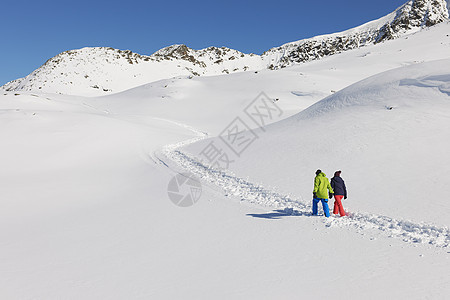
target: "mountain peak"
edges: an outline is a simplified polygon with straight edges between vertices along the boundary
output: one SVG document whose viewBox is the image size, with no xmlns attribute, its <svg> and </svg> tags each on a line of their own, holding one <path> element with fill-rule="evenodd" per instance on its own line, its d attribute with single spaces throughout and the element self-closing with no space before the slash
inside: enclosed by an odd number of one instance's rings
<svg viewBox="0 0 450 300">
<path fill-rule="evenodd" d="M 379 19 L 342 32 L 315 37 L 285 44 L 279 47 L 273 48 L 263 54 L 263 55 L 276 57 L 275 63 L 271 64 L 268 68 L 276 68 L 318 59 L 348 50 L 362 47 L 367 45 L 374 44 L 393 39 L 418 31 L 425 27 L 429 27 L 445 21 L 449 19 L 449 3 L 445 0 L 410 0 L 390 14 Z"/>
<path fill-rule="evenodd" d="M 233 60 L 240 57 L 250 56 L 254 56 L 254 54 L 245 54 L 236 50 L 231 49 L 226 47 L 220 47 L 220 48 L 213 46 L 199 50 L 195 50 L 190 48 L 183 44 L 176 44 L 163 48 L 151 55 L 151 57 L 159 61 L 163 59 L 168 60 L 179 59 L 189 61 L 194 64 L 202 66 L 206 66 L 207 64 L 205 60 L 210 60 L 218 63 L 228 59 Z"/>
<path fill-rule="evenodd" d="M 445 0 L 411 0 L 399 8 L 394 13 L 396 14 L 394 19 L 383 26 L 380 30 L 380 35 L 377 37 L 376 42 L 380 42 L 389 39 L 393 39 L 412 30 L 417 30 L 424 27 L 429 27 L 448 20 L 449 16 L 449 9 L 448 7 L 449 3 Z"/>
<path fill-rule="evenodd" d="M 152 56 L 157 57 L 161 56 L 176 57 L 180 56 L 187 55 L 192 49 L 183 44 L 175 44 L 163 48 L 155 52 Z"/>
</svg>

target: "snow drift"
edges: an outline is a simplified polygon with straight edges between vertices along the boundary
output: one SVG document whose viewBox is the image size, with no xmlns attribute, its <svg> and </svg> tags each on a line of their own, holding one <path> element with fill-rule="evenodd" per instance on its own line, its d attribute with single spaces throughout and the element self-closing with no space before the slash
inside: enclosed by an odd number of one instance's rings
<svg viewBox="0 0 450 300">
<path fill-rule="evenodd" d="M 348 182 L 350 199 L 346 203 L 351 211 L 364 211 L 399 218 L 426 221 L 448 226 L 450 208 L 443 187 L 450 183 L 444 174 L 450 167 L 448 152 L 450 145 L 447 138 L 450 134 L 450 94 L 450 60 L 441 60 L 395 69 L 366 79 L 332 95 L 294 116 L 269 126 L 266 130 L 255 132 L 262 137 L 255 142 L 250 151 L 244 153 L 231 168 L 239 177 L 250 177 L 252 181 L 274 186 L 283 191 L 294 194 L 305 203 L 309 203 L 315 169 L 320 169 L 330 176 L 337 170 L 342 170 L 344 179 Z M 209 140 L 187 148 L 190 153 L 198 155 Z"/>
</svg>

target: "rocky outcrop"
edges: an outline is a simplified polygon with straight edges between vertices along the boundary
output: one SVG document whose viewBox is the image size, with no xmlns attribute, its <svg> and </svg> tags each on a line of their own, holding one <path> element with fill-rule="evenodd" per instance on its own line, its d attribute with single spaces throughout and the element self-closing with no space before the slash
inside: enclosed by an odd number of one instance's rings
<svg viewBox="0 0 450 300">
<path fill-rule="evenodd" d="M 397 10 L 395 18 L 390 22 L 386 24 L 379 30 L 379 34 L 375 40 L 376 43 L 395 38 L 413 29 L 418 28 L 429 27 L 448 20 L 449 16 L 449 12 L 447 6 L 447 1 L 443 0 L 414 0 L 408 2 Z"/>
<path fill-rule="evenodd" d="M 296 42 L 286 44 L 280 47 L 271 49 L 263 54 L 267 56 L 277 55 L 278 59 L 273 63 L 269 65 L 269 68 L 274 69 L 287 66 L 296 63 L 300 63 L 318 59 L 348 50 L 358 48 L 370 44 L 374 44 L 400 37 L 425 27 L 429 27 L 448 20 L 449 16 L 448 4 L 446 0 L 411 0 L 387 16 L 380 19 L 350 30 L 335 34 L 321 36 Z"/>
</svg>

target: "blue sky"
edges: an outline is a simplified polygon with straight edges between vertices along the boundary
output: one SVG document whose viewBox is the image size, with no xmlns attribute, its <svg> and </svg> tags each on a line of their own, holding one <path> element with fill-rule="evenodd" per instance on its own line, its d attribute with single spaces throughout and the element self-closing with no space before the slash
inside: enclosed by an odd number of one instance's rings
<svg viewBox="0 0 450 300">
<path fill-rule="evenodd" d="M 128 49 L 141 54 L 150 55 L 159 49 L 172 44 L 184 44 L 196 50 L 210 46 L 226 46 L 243 52 L 260 54 L 270 48 L 289 42 L 321 34 L 337 32 L 357 26 L 388 14 L 408 0 L 383 0 L 371 1 L 351 0 L 343 1 L 329 0 L 315 1 L 307 0 L 288 1 L 284 0 L 270 1 L 174 1 L 106 1 L 86 0 L 70 1 L 27 0 L 2 2 L 1 9 L 0 27 L 2 31 L 0 46 L 0 85 L 17 78 L 24 77 L 43 64 L 48 59 L 64 51 L 89 46 L 107 46 L 124 50 Z"/>
</svg>

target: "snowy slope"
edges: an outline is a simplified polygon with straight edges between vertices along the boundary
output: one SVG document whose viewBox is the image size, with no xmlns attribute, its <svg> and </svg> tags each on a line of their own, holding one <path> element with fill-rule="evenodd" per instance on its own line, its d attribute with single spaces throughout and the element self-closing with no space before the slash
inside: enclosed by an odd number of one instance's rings
<svg viewBox="0 0 450 300">
<path fill-rule="evenodd" d="M 162 49 L 149 56 L 136 54 L 128 50 L 124 51 L 105 47 L 77 49 L 64 52 L 50 59 L 42 66 L 26 77 L 5 84 L 1 89 L 7 91 L 25 91 L 90 96 L 104 95 L 123 91 L 147 83 L 179 76 L 194 76 L 227 74 L 239 72 L 282 68 L 289 65 L 315 60 L 342 52 L 402 37 L 446 21 L 449 17 L 448 4 L 445 0 L 410 0 L 390 14 L 377 20 L 343 32 L 315 37 L 286 44 L 269 50 L 261 55 L 247 54 L 224 47 L 211 47 L 199 50 L 195 50 L 183 45 L 173 45 Z"/>
<path fill-rule="evenodd" d="M 446 22 L 403 38 L 346 52 L 318 60 L 274 71 L 268 70 L 232 74 L 225 76 L 193 77 L 195 78 L 180 77 L 154 82 L 120 93 L 91 99 L 90 102 L 98 108 L 112 112 L 120 112 L 132 115 L 152 115 L 163 118 L 177 120 L 208 132 L 213 135 L 219 134 L 236 116 L 240 116 L 246 106 L 250 103 L 263 91 L 272 99 L 278 99 L 277 104 L 283 111 L 282 116 L 276 116 L 273 121 L 285 118 L 302 110 L 322 99 L 360 80 L 387 70 L 433 60 L 449 58 L 450 45 L 450 24 Z M 249 122 L 249 126 L 256 126 Z"/>
<path fill-rule="evenodd" d="M 178 77 L 149 82 L 129 90 L 101 97 L 87 97 L 11 91 L 0 93 L 0 196 L 0 299 L 299 299 L 447 299 L 450 293 L 449 228 L 450 208 L 446 199 L 446 187 L 450 183 L 445 173 L 449 169 L 448 144 L 450 108 L 450 50 L 449 23 L 444 22 L 430 28 L 396 39 L 274 71 L 238 72 L 225 76 L 188 77 L 188 73 Z M 226 174 L 204 165 L 206 159 L 199 154 L 210 141 L 220 142 L 217 137 L 237 116 L 254 129 L 244 110 L 263 90 L 283 112 L 269 121 L 265 131 L 257 130 L 259 138 L 231 164 Z M 353 214 L 344 218 L 311 217 L 309 208 L 314 172 L 319 167 L 329 176 L 337 169 L 342 169 L 349 191 L 344 207 Z M 167 185 L 174 175 L 188 171 L 201 175 L 202 197 L 194 206 L 187 208 L 176 207 L 168 198 Z M 145 57 L 125 54 L 121 68 L 145 65 Z M 179 53 L 168 50 L 160 63 L 175 64 L 181 56 L 190 59 L 182 47 Z M 121 56 L 119 52 L 98 48 L 92 58 L 103 53 Z"/>
<path fill-rule="evenodd" d="M 216 184 L 203 181 L 203 196 L 196 205 L 189 208 L 176 207 L 167 197 L 167 185 L 172 176 L 185 170 L 162 155 L 161 150 L 196 136 L 186 125 L 161 118 L 161 110 L 151 110 L 150 106 L 165 88 L 145 86 L 122 94 L 121 105 L 118 98 L 104 97 L 97 99 L 56 95 L 16 95 L 12 93 L 0 96 L 1 127 L 0 138 L 4 143 L 0 149 L 1 207 L 0 246 L 0 296 L 7 299 L 106 299 L 138 299 L 147 298 L 170 299 L 199 299 L 300 298 L 323 299 L 334 293 L 336 299 L 422 298 L 445 299 L 449 292 L 448 277 L 449 272 L 448 249 L 397 238 L 389 239 L 384 232 L 372 227 L 349 227 L 337 218 L 329 222 L 303 214 L 272 210 L 273 203 L 252 203 L 249 196 L 238 202 L 232 197 L 225 197 Z M 234 90 L 240 90 L 250 82 L 254 89 L 273 80 L 296 82 L 286 69 L 243 80 L 243 74 L 231 75 Z M 291 119 L 274 125 L 267 134 L 272 139 L 279 132 L 282 139 L 290 136 L 297 140 L 297 115 Z M 198 86 L 177 86 L 181 94 L 200 91 L 202 79 L 221 87 L 224 76 L 179 81 Z M 355 187 L 368 179 L 345 177 L 351 189 L 348 207 L 355 211 L 354 202 L 365 202 L 357 198 Z M 206 113 L 194 106 L 187 105 L 170 116 L 194 119 Z M 212 119 L 200 121 L 205 131 L 214 128 L 210 123 L 226 121 L 230 115 L 216 113 Z M 299 156 L 287 150 L 301 141 L 288 140 L 285 152 L 276 147 L 280 156 L 286 154 L 295 166 Z M 268 143 L 266 149 L 248 148 L 257 158 L 266 158 L 274 153 Z M 270 170 L 275 174 L 289 173 L 282 159 L 271 156 L 269 160 L 282 163 Z M 379 79 L 353 87 L 359 92 L 383 82 Z M 252 180 L 258 175 L 250 172 L 267 163 L 263 160 L 248 166 Z M 211 101 L 206 90 L 196 96 L 202 104 Z M 445 91 L 444 77 L 431 83 Z M 437 74 L 433 65 L 418 74 Z M 396 71 L 385 82 L 396 78 L 405 73 Z M 311 176 L 307 176 L 306 192 L 310 190 Z M 237 114 L 240 108 L 229 105 L 229 109 Z M 275 180 L 267 186 L 282 186 Z M 249 159 L 245 158 L 238 166 L 245 166 Z M 352 174 L 351 169 L 346 167 L 343 174 Z M 327 283 L 318 290 L 318 281 Z M 216 109 L 223 111 L 220 101 Z M 213 111 L 212 105 L 204 109 Z M 248 196 L 255 195 L 256 188 Z"/>
<path fill-rule="evenodd" d="M 274 186 L 301 199 L 309 205 L 315 169 L 321 169 L 331 177 L 336 170 L 342 170 L 344 178 L 348 180 L 350 200 L 346 201 L 351 212 L 361 211 L 418 222 L 424 221 L 444 226 L 450 226 L 450 206 L 445 195 L 445 188 L 450 182 L 444 174 L 450 167 L 448 153 L 450 146 L 447 138 L 450 134 L 450 59 L 404 67 L 376 75 L 337 92 L 296 115 L 262 130 L 257 130 L 256 135 L 260 136 L 251 147 L 251 151 L 245 152 L 230 167 L 240 178 L 250 176 L 252 181 Z M 211 140 L 207 140 L 190 147 L 189 152 L 199 154 Z M 249 132 L 244 140 L 254 135 Z M 220 145 L 220 138 L 214 141 Z"/>
</svg>

